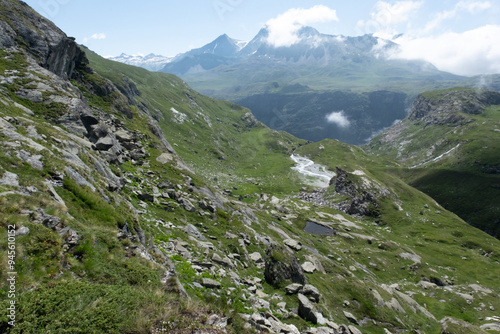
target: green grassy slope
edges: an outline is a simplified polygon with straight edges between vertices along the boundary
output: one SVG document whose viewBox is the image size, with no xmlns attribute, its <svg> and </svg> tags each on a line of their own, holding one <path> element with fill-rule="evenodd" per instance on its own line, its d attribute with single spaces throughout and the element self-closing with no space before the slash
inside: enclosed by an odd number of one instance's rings
<svg viewBox="0 0 500 334">
<path fill-rule="evenodd" d="M 165 136 L 190 167 L 197 173 L 211 179 L 216 178 L 222 187 L 238 186 L 249 187 L 256 190 L 252 180 L 256 179 L 266 187 L 259 190 L 280 192 L 284 190 L 290 190 L 291 183 L 282 181 L 294 177 L 289 167 L 294 163 L 288 158 L 293 149 L 306 143 L 286 133 L 273 131 L 255 120 L 248 110 L 233 103 L 204 97 L 190 88 L 181 80 L 173 75 L 151 72 L 138 68 L 107 60 L 87 50 L 91 64 L 99 74 L 109 79 L 118 86 L 126 77 L 134 83 L 142 94 L 134 99 L 157 118 Z M 176 122 L 173 109 L 187 119 L 182 123 Z"/>
<path fill-rule="evenodd" d="M 500 193 L 499 189 L 500 181 L 500 105 L 487 107 L 482 113 L 473 115 L 460 112 L 451 113 L 461 119 L 459 123 L 427 124 L 418 120 L 405 120 L 372 140 L 367 147 L 369 152 L 392 159 L 399 160 L 404 168 L 393 170 L 410 184 L 430 195 L 448 209 L 456 213 L 470 224 L 478 227 L 495 236 L 500 237 Z M 422 96 L 430 99 L 439 98 L 450 91 L 428 92 Z M 463 90 L 463 96 L 467 96 L 469 90 Z"/>
<path fill-rule="evenodd" d="M 290 251 L 299 263 L 314 261 L 318 270 L 305 274 L 308 282 L 320 290 L 316 310 L 335 323 L 353 325 L 364 333 L 382 333 L 385 329 L 400 333 L 442 333 L 441 319 L 448 316 L 468 322 L 467 331 L 481 333 L 480 326 L 499 309 L 500 241 L 472 227 L 427 196 L 394 176 L 400 165 L 387 159 L 365 154 L 364 149 L 331 140 L 308 144 L 285 133 L 275 132 L 254 121 L 248 111 L 231 103 L 207 98 L 190 89 L 178 78 L 107 61 L 87 50 L 91 68 L 79 67 L 73 81 L 66 81 L 37 66 L 21 49 L 0 51 L 0 75 L 6 79 L 0 86 L 0 263 L 4 269 L 9 265 L 7 231 L 10 225 L 17 229 L 15 262 L 16 278 L 16 328 L 9 327 L 7 313 L 0 313 L 0 333 L 159 333 L 185 334 L 200 330 L 215 334 L 225 332 L 209 321 L 227 318 L 226 333 L 253 333 L 261 331 L 247 327 L 245 318 L 253 315 L 295 326 L 301 331 L 318 326 L 296 315 L 299 304 L 297 296 L 284 292 L 285 281 L 273 286 L 267 282 L 263 263 L 252 259 L 259 255 L 264 258 L 271 244 L 284 245 L 286 239 L 294 239 L 302 247 Z M 348 193 L 336 193 L 333 185 L 323 191 L 305 187 L 288 157 L 294 151 L 334 170 L 342 168 L 356 195 L 374 193 L 370 215 L 347 215 L 339 205 L 350 200 Z M 83 117 L 94 121 L 89 132 L 108 131 L 104 138 L 135 137 L 134 141 L 120 141 L 121 150 L 131 153 L 135 145 L 145 151 L 137 159 L 118 152 L 115 157 L 89 140 L 92 135 L 71 133 Z M 334 235 L 322 236 L 303 231 L 311 220 L 334 228 Z M 10 302 L 8 284 L 3 270 L 0 285 L 0 309 L 6 310 Z M 208 277 L 220 283 L 219 289 L 201 286 Z M 178 154 L 173 154 L 162 140 L 163 133 Z M 360 321 L 355 325 L 344 313 L 349 311 Z M 278 251 L 271 257 L 273 261 L 286 258 Z M 162 134 L 155 131 L 153 119 L 158 121 Z M 119 179 L 120 186 L 113 186 L 113 179 Z M 90 114 L 80 115 L 81 108 Z"/>
</svg>

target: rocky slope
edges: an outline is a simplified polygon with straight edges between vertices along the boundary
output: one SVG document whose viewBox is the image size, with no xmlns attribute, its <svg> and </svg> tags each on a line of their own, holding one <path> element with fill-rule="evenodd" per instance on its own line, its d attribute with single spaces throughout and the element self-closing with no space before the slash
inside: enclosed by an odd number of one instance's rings
<svg viewBox="0 0 500 334">
<path fill-rule="evenodd" d="M 0 313 L 1 332 L 114 333 L 330 333 L 469 332 L 484 333 L 484 329 L 498 329 L 500 254 L 500 242 L 472 227 L 424 195 L 385 171 L 395 163 L 366 155 L 362 149 L 335 141 L 308 144 L 285 133 L 275 132 L 257 122 L 249 111 L 230 102 L 213 100 L 200 95 L 175 76 L 155 73 L 106 60 L 86 49 L 60 48 L 48 42 L 45 50 L 24 40 L 37 34 L 42 41 L 59 40 L 55 45 L 71 45 L 71 39 L 20 1 L 2 0 L 0 7 L 2 37 L 0 56 L 0 179 L 1 263 L 8 266 L 7 229 L 15 225 L 16 319 Z M 292 152 L 315 160 L 337 174 L 327 189 L 313 189 L 294 169 L 290 156 Z M 4 279 L 0 284 L 1 309 L 10 305 L 9 286 Z M 61 68 L 57 63 L 74 65 Z"/>
<path fill-rule="evenodd" d="M 411 168 L 401 170 L 402 176 L 413 185 L 429 194 L 450 210 L 460 215 L 463 219 L 497 237 L 500 237 L 498 216 L 500 212 L 497 204 L 500 200 L 498 188 L 500 164 L 498 147 L 500 93 L 483 89 L 459 89 L 423 93 L 415 101 L 408 118 L 388 129 L 368 145 L 369 150 L 375 154 L 399 160 L 405 166 Z"/>
</svg>

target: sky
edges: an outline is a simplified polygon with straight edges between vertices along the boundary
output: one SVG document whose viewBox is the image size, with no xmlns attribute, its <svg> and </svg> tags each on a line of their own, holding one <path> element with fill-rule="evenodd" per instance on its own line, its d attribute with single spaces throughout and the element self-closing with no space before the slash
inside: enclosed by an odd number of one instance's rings
<svg viewBox="0 0 500 334">
<path fill-rule="evenodd" d="M 407 1 L 333 0 L 329 1 L 301 0 L 148 0 L 139 1 L 118 0 L 23 0 L 38 12 L 52 21 L 68 35 L 103 56 L 117 56 L 123 53 L 131 55 L 153 54 L 171 56 L 205 45 L 224 33 L 235 39 L 250 41 L 264 25 L 270 28 L 269 43 L 280 46 L 293 44 L 296 40 L 296 31 L 303 26 L 311 26 L 323 33 L 333 35 L 356 36 L 370 33 L 393 41 L 401 45 L 400 51 L 390 56 L 396 58 L 427 60 L 442 70 L 462 75 L 470 75 L 500 73 L 500 0 L 427 0 Z"/>
</svg>

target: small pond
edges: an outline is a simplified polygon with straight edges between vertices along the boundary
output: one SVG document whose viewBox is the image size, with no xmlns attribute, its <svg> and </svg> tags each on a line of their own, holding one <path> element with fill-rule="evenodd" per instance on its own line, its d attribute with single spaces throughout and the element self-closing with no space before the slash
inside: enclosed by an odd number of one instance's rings
<svg viewBox="0 0 500 334">
<path fill-rule="evenodd" d="M 307 221 L 304 230 L 306 232 L 317 235 L 334 235 L 335 233 L 334 229 L 313 222 Z"/>
</svg>

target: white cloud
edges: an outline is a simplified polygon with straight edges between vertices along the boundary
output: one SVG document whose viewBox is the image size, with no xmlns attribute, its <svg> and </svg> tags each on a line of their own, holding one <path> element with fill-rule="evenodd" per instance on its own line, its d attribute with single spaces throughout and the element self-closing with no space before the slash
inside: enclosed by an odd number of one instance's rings
<svg viewBox="0 0 500 334">
<path fill-rule="evenodd" d="M 95 33 L 97 34 L 93 34 L 90 38 L 92 39 L 101 40 L 106 38 L 106 35 L 103 33 Z"/>
<path fill-rule="evenodd" d="M 335 111 L 325 116 L 328 123 L 336 124 L 338 126 L 342 128 L 346 128 L 350 126 L 350 122 L 346 116 L 345 117 L 344 111 Z"/>
<path fill-rule="evenodd" d="M 438 14 L 429 22 L 427 24 L 424 29 L 425 32 L 429 32 L 442 25 L 443 21 L 451 19 L 456 17 L 462 12 L 466 12 L 471 14 L 475 14 L 479 12 L 490 8 L 493 5 L 488 1 L 459 1 L 452 10 L 444 11 Z"/>
<path fill-rule="evenodd" d="M 106 39 L 106 34 L 102 33 L 96 33 L 89 37 L 85 37 L 83 40 L 84 43 L 86 43 L 90 40 L 102 40 Z"/>
<path fill-rule="evenodd" d="M 488 25 L 461 33 L 449 32 L 437 36 L 417 37 L 404 36 L 394 41 L 402 46 L 398 53 L 391 56 L 392 58 L 415 59 L 422 59 L 430 62 L 435 65 L 438 69 L 461 75 L 471 75 L 500 73 L 500 43 L 495 43 L 500 35 L 500 25 Z"/>
<path fill-rule="evenodd" d="M 492 5 L 490 1 L 460 1 L 457 5 L 456 7 L 457 9 L 466 11 L 472 14 L 474 14 L 478 12 L 483 11 L 492 7 Z"/>
<path fill-rule="evenodd" d="M 309 9 L 295 8 L 289 10 L 275 18 L 271 19 L 266 23 L 269 33 L 267 40 L 267 43 L 277 47 L 290 46 L 298 42 L 300 40 L 296 33 L 303 27 L 315 23 L 334 21 L 338 21 L 336 11 L 323 5 L 318 5 Z"/>
<path fill-rule="evenodd" d="M 357 26 L 363 33 L 372 33 L 380 37 L 386 38 L 390 38 L 396 34 L 397 32 L 396 28 L 399 24 L 408 22 L 408 21 L 412 14 L 416 12 L 422 5 L 424 1 L 398 1 L 391 5 L 389 2 L 379 1 L 375 4 L 374 12 L 370 13 L 370 17 L 367 21 L 362 20 L 358 21 Z"/>
</svg>

